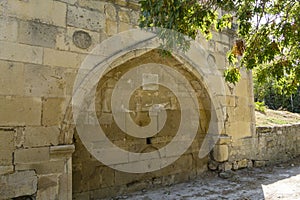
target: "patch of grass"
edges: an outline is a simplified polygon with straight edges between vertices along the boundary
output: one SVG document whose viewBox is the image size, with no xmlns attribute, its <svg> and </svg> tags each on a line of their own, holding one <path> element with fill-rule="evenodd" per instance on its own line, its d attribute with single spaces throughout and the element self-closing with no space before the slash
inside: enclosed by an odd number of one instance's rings
<svg viewBox="0 0 300 200">
<path fill-rule="evenodd" d="M 283 120 L 274 118 L 271 118 L 267 119 L 268 121 L 274 124 L 280 124 L 278 125 L 288 124 L 288 121 Z"/>
</svg>

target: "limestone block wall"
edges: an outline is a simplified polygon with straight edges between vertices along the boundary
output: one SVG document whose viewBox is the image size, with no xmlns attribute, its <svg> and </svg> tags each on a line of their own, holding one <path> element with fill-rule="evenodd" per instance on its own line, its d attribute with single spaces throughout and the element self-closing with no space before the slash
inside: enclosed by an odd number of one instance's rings
<svg viewBox="0 0 300 200">
<path fill-rule="evenodd" d="M 116 34 L 137 27 L 139 8 L 137 1 L 131 0 L 88 0 L 2 0 L 0 4 L 0 187 L 0 199 L 26 196 L 38 199 L 71 199 L 73 194 L 73 198 L 80 199 L 90 199 L 118 194 L 154 185 L 165 185 L 189 179 L 206 170 L 208 160 L 216 161 L 222 163 L 236 159 L 241 160 L 249 151 L 246 141 L 251 137 L 255 137 L 254 132 L 254 118 L 251 74 L 244 72 L 241 81 L 236 85 L 225 84 L 225 97 L 221 103 L 225 114 L 224 129 L 221 137 L 211 154 L 202 159 L 196 157 L 206 131 L 199 131 L 197 138 L 191 148 L 177 161 L 169 167 L 156 172 L 142 175 L 120 172 L 107 167 L 91 156 L 81 142 L 76 132 L 72 117 L 71 103 L 74 81 L 81 63 L 90 53 L 96 45 Z M 214 33 L 213 40 L 207 42 L 202 37 L 196 38 L 207 54 L 207 62 L 218 67 L 218 71 L 222 74 L 226 65 L 226 54 L 235 40 L 230 33 Z M 204 125 L 210 120 L 209 114 L 211 110 L 210 101 L 199 88 L 204 88 L 203 78 L 185 66 L 184 62 L 178 63 L 164 60 L 189 79 L 198 94 L 198 98 L 202 105 L 202 113 L 207 114 L 207 119 L 202 121 Z M 147 147 L 157 144 L 163 145 L 169 141 L 172 134 L 165 133 L 166 138 L 156 138 L 151 141 L 143 140 L 139 143 L 134 144 L 132 148 Z M 156 55 L 152 54 L 145 54 L 146 58 L 141 57 L 144 53 L 132 52 L 130 56 L 119 59 L 124 63 L 136 57 L 147 61 L 151 60 L 157 62 Z M 128 148 L 128 144 L 121 144 L 124 148 Z M 104 51 L 109 50 L 109 46 Z"/>
<path fill-rule="evenodd" d="M 241 142 L 242 144 L 241 146 L 237 146 L 229 145 L 229 158 L 226 162 L 218 163 L 210 162 L 209 166 L 213 169 L 216 169 L 224 171 L 234 169 L 232 170 L 242 169 L 240 168 L 262 167 L 266 165 L 283 162 L 298 156 L 300 155 L 300 124 L 294 124 L 292 125 L 264 126 L 256 128 L 256 134 L 251 137 L 243 138 Z"/>
<path fill-rule="evenodd" d="M 266 163 L 270 163 L 284 161 L 288 160 L 299 155 L 300 155 L 300 124 L 296 124 L 292 125 L 286 125 L 271 127 L 257 127 L 257 131 L 256 135 L 257 137 L 257 141 L 255 146 L 257 150 L 256 153 L 256 160 L 266 161 Z"/>
<path fill-rule="evenodd" d="M 141 88 L 135 90 L 129 102 L 129 110 L 131 110 L 133 121 L 141 126 L 149 123 L 149 104 L 157 103 L 165 106 L 168 118 L 162 130 L 154 136 L 143 138 L 136 138 L 126 134 L 126 131 L 120 129 L 114 120 L 111 106 L 108 102 L 112 99 L 112 91 L 116 87 L 116 83 L 120 81 L 127 82 L 126 79 L 119 80 L 126 72 L 131 70 L 137 66 L 148 63 L 158 63 L 165 64 L 181 71 L 184 76 L 188 77 L 194 88 L 198 87 L 197 92 L 203 96 L 199 101 L 199 107 L 201 115 L 201 120 L 197 135 L 195 139 L 188 150 L 181 155 L 180 158 L 170 165 L 162 169 L 152 172 L 147 172 L 139 174 L 128 173 L 112 169 L 98 161 L 88 152 L 81 142 L 76 132 L 75 135 L 75 147 L 76 151 L 73 155 L 73 196 L 76 200 L 81 198 L 86 199 L 97 197 L 106 197 L 112 194 L 117 195 L 158 185 L 167 185 L 189 179 L 193 178 L 207 170 L 207 164 L 208 156 L 201 159 L 198 158 L 199 150 L 205 136 L 208 124 L 209 116 L 209 111 L 203 106 L 210 103 L 205 101 L 207 94 L 201 82 L 199 83 L 196 77 L 184 69 L 184 65 L 172 57 L 162 58 L 158 51 L 153 50 L 135 58 L 129 60 L 109 71 L 99 83 L 96 92 L 96 111 L 99 123 L 109 139 L 120 148 L 130 152 L 140 153 L 153 152 L 169 144 L 176 135 L 181 119 L 180 106 L 176 97 L 168 88 L 160 86 L 156 88 L 145 89 Z M 121 158 L 114 164 L 125 165 L 131 162 L 125 158 Z M 160 155 L 168 159 L 177 156 L 176 152 L 167 152 L 166 155 Z M 165 78 L 163 71 L 154 71 L 161 78 Z M 155 119 L 153 131 L 155 130 L 160 122 L 159 119 Z M 125 119 L 125 127 L 127 128 L 131 125 Z M 136 77 L 139 74 L 135 73 Z"/>
</svg>

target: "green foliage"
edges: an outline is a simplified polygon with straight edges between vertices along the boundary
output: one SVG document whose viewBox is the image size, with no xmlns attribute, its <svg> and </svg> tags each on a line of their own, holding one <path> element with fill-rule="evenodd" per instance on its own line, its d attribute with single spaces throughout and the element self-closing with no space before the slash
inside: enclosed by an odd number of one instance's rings
<svg viewBox="0 0 300 200">
<path fill-rule="evenodd" d="M 300 5 L 299 1 L 291 0 L 276 0 L 272 1 L 260 0 L 155 0 L 140 0 L 141 10 L 140 27 L 153 29 L 154 27 L 170 29 L 179 32 L 176 34 L 158 29 L 158 32 L 168 50 L 176 49 L 186 51 L 189 49 L 189 39 L 183 36 L 186 35 L 193 39 L 200 33 L 208 39 L 212 37 L 211 30 L 220 31 L 231 27 L 232 23 L 237 23 L 237 27 L 236 34 L 238 38 L 228 56 L 230 67 L 225 73 L 225 77 L 227 81 L 235 83 L 239 80 L 239 70 L 243 67 L 250 69 L 258 68 L 257 75 L 259 82 L 264 83 L 270 78 L 276 80 L 276 84 L 281 87 L 281 91 L 285 91 L 289 94 L 294 93 L 299 86 L 300 80 L 300 16 Z M 220 10 L 224 12 L 217 12 Z"/>
<path fill-rule="evenodd" d="M 282 125 L 287 124 L 287 121 L 282 120 L 280 119 L 274 118 L 270 118 L 266 120 L 268 120 L 268 121 L 274 124 L 277 124 Z"/>
<path fill-rule="evenodd" d="M 255 69 L 253 74 L 254 88 L 254 93 L 255 101 L 264 102 L 264 104 L 270 108 L 275 110 L 280 109 L 287 110 L 292 112 L 296 112 L 300 113 L 300 87 L 296 88 L 297 89 L 291 88 L 293 84 L 287 84 L 283 85 L 280 79 L 278 80 L 275 79 L 271 77 L 265 76 L 264 77 L 265 81 L 260 81 L 261 77 L 261 73 L 257 73 L 257 69 Z"/>
<path fill-rule="evenodd" d="M 225 80 L 230 83 L 236 84 L 236 83 L 240 78 L 240 72 L 238 68 L 232 67 L 230 68 L 224 72 Z"/>
<path fill-rule="evenodd" d="M 255 102 L 255 110 L 260 112 L 265 113 L 266 107 L 264 102 Z"/>
</svg>

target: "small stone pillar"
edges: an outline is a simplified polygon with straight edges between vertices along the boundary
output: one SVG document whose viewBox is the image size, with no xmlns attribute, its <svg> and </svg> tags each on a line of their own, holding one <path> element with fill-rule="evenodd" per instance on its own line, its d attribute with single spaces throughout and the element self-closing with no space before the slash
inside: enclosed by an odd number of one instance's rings
<svg viewBox="0 0 300 200">
<path fill-rule="evenodd" d="M 64 161 L 64 170 L 60 172 L 62 173 L 59 177 L 58 183 L 59 181 L 58 195 L 59 199 L 73 200 L 72 199 L 72 155 L 75 150 L 75 146 L 73 145 L 62 145 L 60 146 L 54 146 L 50 147 L 50 156 L 52 161 Z"/>
<path fill-rule="evenodd" d="M 215 161 L 220 162 L 224 162 L 228 160 L 229 156 L 229 150 L 228 146 L 232 141 L 232 140 L 231 136 L 225 135 L 221 135 L 218 140 L 216 144 L 213 149 L 213 157 Z"/>
<path fill-rule="evenodd" d="M 227 161 L 229 156 L 228 149 L 228 145 L 224 144 L 221 145 L 217 144 L 216 144 L 213 149 L 213 157 L 215 161 L 219 162 L 223 162 Z"/>
</svg>

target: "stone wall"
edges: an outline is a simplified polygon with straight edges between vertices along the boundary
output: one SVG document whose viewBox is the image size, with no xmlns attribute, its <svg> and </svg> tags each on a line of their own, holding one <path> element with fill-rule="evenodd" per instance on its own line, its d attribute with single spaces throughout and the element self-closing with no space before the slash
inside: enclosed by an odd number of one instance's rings
<svg viewBox="0 0 300 200">
<path fill-rule="evenodd" d="M 299 155 L 300 155 L 300 124 L 293 125 L 286 125 L 271 127 L 257 127 L 257 141 L 255 146 L 256 152 L 256 160 L 260 160 L 265 161 L 268 163 L 274 163 L 288 160 Z"/>
<path fill-rule="evenodd" d="M 145 90 L 141 88 L 135 90 L 129 102 L 129 109 L 137 114 L 132 113 L 132 117 L 136 123 L 142 126 L 149 123 L 148 108 L 148 104 L 155 102 L 162 105 L 166 103 L 167 114 L 168 118 L 162 130 L 154 136 L 145 138 L 136 138 L 129 135 L 118 127 L 113 117 L 110 102 L 113 89 L 118 81 L 126 72 L 140 65 L 147 63 L 156 63 L 167 64 L 177 70 L 181 70 L 186 77 L 190 76 L 190 82 L 195 83 L 194 87 L 198 86 L 198 93 L 205 96 L 206 92 L 203 87 L 192 74 L 184 70 L 184 65 L 179 63 L 175 58 L 161 58 L 159 52 L 154 50 L 126 62 L 109 71 L 98 84 L 96 100 L 96 109 L 98 120 L 106 135 L 110 140 L 120 148 L 130 152 L 140 153 L 153 152 L 169 144 L 175 136 L 180 123 L 180 107 L 174 94 L 166 88 L 161 86 L 156 89 L 150 90 Z M 207 163 L 208 157 L 200 159 L 198 157 L 199 150 L 205 136 L 208 124 L 209 112 L 205 109 L 204 105 L 209 103 L 204 98 L 198 101 L 201 115 L 201 123 L 195 140 L 187 151 L 174 163 L 158 171 L 135 174 L 123 172 L 112 169 L 98 161 L 90 154 L 81 142 L 77 134 L 75 134 L 75 147 L 76 151 L 73 155 L 73 197 L 76 199 L 87 199 L 95 197 L 106 197 L 112 194 L 117 195 L 136 190 L 140 190 L 159 185 L 167 185 L 193 178 L 207 170 Z M 131 163 L 121 158 L 115 164 Z M 174 151 L 169 155 L 165 155 L 166 159 L 177 155 Z M 159 122 L 157 118 L 154 123 L 154 132 Z M 163 72 L 156 71 L 159 77 L 163 77 Z M 124 126 L 129 127 L 131 124 L 126 121 Z M 138 97 L 142 97 L 142 102 L 137 102 Z M 124 83 L 128 80 L 121 79 Z M 172 99 L 176 99 L 171 103 Z"/>
<path fill-rule="evenodd" d="M 80 66 L 96 45 L 121 32 L 137 27 L 139 8 L 137 1 L 129 0 L 114 0 L 110 1 L 92 0 L 1 0 L 0 6 L 0 191 L 2 199 L 25 196 L 30 196 L 37 199 L 72 199 L 72 192 L 75 199 L 92 199 L 97 197 L 110 196 L 154 185 L 166 185 L 192 178 L 206 170 L 208 159 L 219 162 L 241 160 L 249 151 L 247 144 L 249 138 L 254 137 L 254 115 L 251 73 L 243 72 L 241 81 L 236 85 L 225 84 L 225 94 L 226 98 L 218 97 L 210 99 L 208 94 L 210 89 L 205 82 L 206 78 L 217 85 L 220 77 L 206 76 L 195 72 L 194 68 L 206 63 L 217 67 L 219 73 L 223 74 L 226 64 L 226 54 L 235 40 L 230 32 L 218 33 L 213 32 L 213 40 L 207 41 L 199 36 L 196 41 L 201 44 L 205 51 L 193 52 L 195 57 L 200 61 L 193 66 L 188 60 L 179 60 L 175 57 L 162 61 L 180 72 L 191 82 L 197 94 L 198 100 L 202 106 L 200 110 L 201 114 L 208 117 L 201 120 L 203 130 L 199 130 L 197 137 L 190 149 L 174 163 L 168 167 L 152 173 L 140 174 L 134 174 L 117 171 L 107 167 L 98 161 L 86 150 L 76 132 L 72 117 L 71 102 L 74 82 Z M 224 129 L 220 139 L 210 155 L 200 159 L 197 154 L 206 134 L 205 128 L 210 121 L 211 103 L 215 99 L 220 100 L 220 108 L 225 114 Z M 152 62 L 160 62 L 156 53 L 134 51 L 115 60 L 115 69 L 128 68 L 126 62 L 134 60 Z M 157 148 L 167 143 L 172 135 L 172 128 L 168 127 L 164 137 L 142 140 L 132 146 L 133 149 Z M 170 109 L 170 114 L 175 116 L 172 120 L 176 119 L 176 109 Z M 243 148 L 239 155 L 235 155 L 233 149 L 237 150 Z M 129 149 L 128 144 L 122 144 L 119 140 L 119 145 Z M 104 51 L 108 51 L 113 47 L 108 46 Z M 108 70 L 107 74 L 116 72 Z"/>
<path fill-rule="evenodd" d="M 260 167 L 277 163 L 283 162 L 291 159 L 300 155 L 300 124 L 294 124 L 292 125 L 286 125 L 270 126 L 266 127 L 264 126 L 256 128 L 256 134 L 252 137 L 244 138 L 240 140 L 241 145 L 237 146 L 229 145 L 229 159 L 225 162 L 221 163 L 210 162 L 210 168 L 214 170 L 218 169 L 222 171 L 231 170 L 231 169 L 235 170 L 243 168 Z"/>
<path fill-rule="evenodd" d="M 71 180 L 71 169 L 72 165 L 71 156 L 74 150 L 74 145 L 65 145 L 53 146 L 51 141 L 55 141 L 55 129 L 52 127 L 48 128 L 38 127 L 27 127 L 0 127 L 0 171 L 1 199 L 9 199 L 14 197 L 27 196 L 33 196 L 39 199 L 51 198 L 52 199 L 66 199 L 71 198 L 72 185 Z M 47 134 L 53 134 L 53 136 L 48 139 Z"/>
</svg>

